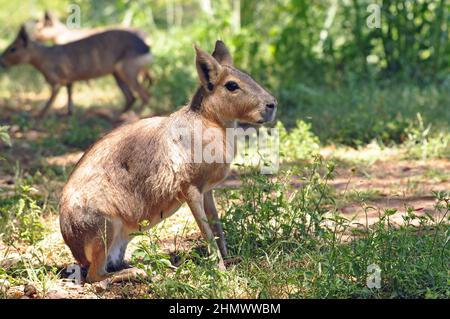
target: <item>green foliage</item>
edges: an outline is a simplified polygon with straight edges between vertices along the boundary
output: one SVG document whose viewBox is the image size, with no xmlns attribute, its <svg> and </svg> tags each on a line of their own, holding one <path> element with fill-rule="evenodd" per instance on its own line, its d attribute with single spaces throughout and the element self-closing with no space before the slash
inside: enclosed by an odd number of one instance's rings
<svg viewBox="0 0 450 319">
<path fill-rule="evenodd" d="M 349 73 L 353 73 L 362 79 L 370 75 L 379 75 L 394 74 L 423 81 L 430 77 L 445 76 L 445 72 L 439 72 L 450 67 L 448 55 L 450 49 L 449 36 L 446 27 L 449 21 L 444 16 L 450 5 L 444 1 L 425 0 L 417 1 L 392 0 L 375 2 L 366 0 L 360 1 L 318 1 L 313 3 L 303 0 L 280 1 L 274 16 L 280 20 L 274 41 L 276 61 L 285 61 L 281 66 L 287 75 L 285 79 L 290 80 L 308 75 L 315 79 L 331 79 Z M 381 9 L 379 23 L 379 27 L 371 27 L 367 25 L 369 18 L 368 6 L 379 3 Z M 300 67 L 304 74 L 298 72 Z"/>
<path fill-rule="evenodd" d="M 390 220 L 396 210 L 388 209 L 380 213 L 380 219 L 370 226 L 361 224 L 357 227 L 349 220 L 340 215 L 334 203 L 335 196 L 328 185 L 334 174 L 334 165 L 317 157 L 315 161 L 303 167 L 281 172 L 277 177 L 249 173 L 241 175 L 243 184 L 238 190 L 223 189 L 219 195 L 219 203 L 226 211 L 222 219 L 226 235 L 230 257 L 239 261 L 229 267 L 225 274 L 217 270 L 215 257 L 193 250 L 179 254 L 176 261 L 167 255 L 160 252 L 158 230 L 153 229 L 148 234 L 150 240 L 141 242 L 133 257 L 134 262 L 147 270 L 152 279 L 147 282 L 153 297 L 177 298 L 228 298 L 232 297 L 269 298 L 449 298 L 447 261 L 450 251 L 448 246 L 449 216 L 450 204 L 447 192 L 436 193 L 436 209 L 441 213 L 433 217 L 429 214 L 419 215 L 415 209 L 409 207 L 401 225 L 397 226 Z M 380 268 L 380 289 L 367 287 L 372 265 Z M 298 178 L 298 183 L 292 185 L 293 176 Z M 373 208 L 366 207 L 366 215 Z"/>
<path fill-rule="evenodd" d="M 9 146 L 11 146 L 11 140 L 8 132 L 9 126 L 0 126 L 0 141 Z"/>
<path fill-rule="evenodd" d="M 231 254 L 242 258 L 242 265 L 234 270 L 242 277 L 255 279 L 259 297 L 334 298 L 351 298 L 355 297 L 376 298 L 448 297 L 447 274 L 446 264 L 450 252 L 447 243 L 449 202 L 447 193 L 436 194 L 438 208 L 441 212 L 441 219 L 435 219 L 429 215 L 417 216 L 413 208 L 409 209 L 402 225 L 398 229 L 389 219 L 396 210 L 387 210 L 381 214 L 379 221 L 370 227 L 357 228 L 351 227 L 351 221 L 339 215 L 333 206 L 334 198 L 328 187 L 328 181 L 333 175 L 333 166 L 327 166 L 318 159 L 301 173 L 300 187 L 292 188 L 288 172 L 282 172 L 281 177 L 253 176 L 243 178 L 243 188 L 236 191 L 227 191 L 224 195 L 228 209 L 223 221 Z M 367 267 L 373 263 L 381 268 L 381 289 L 369 289 L 366 285 L 368 274 Z M 351 231 L 352 241 L 344 240 L 344 234 Z M 256 293 L 250 289 L 251 296 Z"/>
<path fill-rule="evenodd" d="M 10 136 L 8 130 L 9 130 L 9 126 L 0 126 L 0 147 L 2 143 L 6 144 L 7 146 L 11 146 L 11 141 Z M 0 162 L 5 159 L 1 156 L 2 155 L 0 152 Z"/>
<path fill-rule="evenodd" d="M 93 118 L 83 118 L 72 116 L 62 123 L 55 118 L 50 117 L 45 120 L 43 124 L 48 133 L 44 138 L 32 142 L 32 147 L 43 156 L 56 155 L 63 154 L 69 150 L 84 150 L 94 143 L 99 137 L 101 132 L 103 132 L 111 128 L 111 124 L 107 121 L 103 119 Z"/>
<path fill-rule="evenodd" d="M 43 233 L 44 227 L 41 220 L 43 207 L 38 196 L 35 195 L 36 190 L 32 187 L 28 185 L 22 185 L 18 187 L 14 196 L 6 199 L 0 198 L 0 232 L 5 243 L 10 244 L 18 240 L 33 244 L 43 238 Z"/>
<path fill-rule="evenodd" d="M 215 256 L 209 256 L 194 250 L 187 254 L 177 255 L 177 267 L 172 266 L 171 260 L 168 255 L 160 253 L 160 248 L 158 244 L 159 238 L 159 233 L 157 228 L 153 228 L 147 233 L 138 233 L 135 235 L 143 235 L 149 238 L 149 242 L 145 241 L 140 242 L 138 248 L 134 251 L 132 259 L 142 267 L 147 270 L 150 279 L 152 280 L 148 282 L 149 289 L 154 297 L 159 298 L 224 298 L 227 285 L 226 274 L 218 270 L 216 266 L 217 260 Z"/>
<path fill-rule="evenodd" d="M 435 220 L 429 215 L 417 216 L 413 208 L 408 208 L 408 213 L 404 218 L 403 224 L 398 229 L 389 219 L 391 215 L 395 214 L 397 210 L 387 209 L 381 214 L 379 219 L 373 226 L 357 231 L 352 231 L 358 236 L 348 244 L 337 246 L 328 241 L 326 252 L 319 262 L 324 268 L 323 276 L 319 276 L 316 283 L 317 293 L 320 297 L 343 297 L 410 298 L 427 297 L 440 298 L 448 297 L 447 275 L 444 266 L 450 252 L 445 242 L 448 229 L 448 204 L 442 211 L 442 220 Z M 381 269 L 381 289 L 370 289 L 365 287 L 368 274 L 367 270 L 369 265 L 375 265 Z M 334 241 L 337 234 L 330 234 L 330 238 Z M 347 228 L 345 219 L 340 224 Z"/>
<path fill-rule="evenodd" d="M 396 143 L 401 143 L 407 139 L 405 131 L 416 118 L 416 113 L 421 113 L 427 121 L 444 131 L 448 131 L 450 120 L 450 108 L 444 106 L 450 104 L 450 98 L 447 85 L 421 87 L 411 84 L 401 84 L 387 83 L 383 85 L 372 83 L 354 83 L 334 88 L 323 86 L 307 86 L 299 83 L 295 88 L 282 90 L 280 98 L 284 103 L 280 105 L 280 116 L 286 128 L 293 127 L 299 114 L 308 122 L 312 124 L 312 130 L 320 139 L 322 143 L 340 143 L 353 146 L 365 145 L 375 139 L 385 144 Z"/>
<path fill-rule="evenodd" d="M 68 129 L 62 134 L 61 139 L 62 144 L 72 147 L 76 147 L 81 149 L 85 149 L 92 144 L 98 139 L 100 132 L 100 127 L 102 127 L 102 123 L 91 123 L 95 125 L 86 125 L 86 123 L 81 123 L 77 118 L 73 118 L 69 120 Z"/>
<path fill-rule="evenodd" d="M 420 113 L 417 113 L 417 120 L 408 127 L 406 131 L 407 137 L 405 144 L 407 155 L 412 158 L 425 160 L 429 158 L 437 158 L 441 157 L 446 158 L 450 158 L 450 134 L 442 132 L 432 134 L 431 124 L 425 126 L 424 122 Z"/>
<path fill-rule="evenodd" d="M 276 127 L 279 131 L 280 143 L 280 152 L 285 161 L 290 161 L 305 160 L 310 158 L 319 151 L 319 139 L 311 131 L 311 124 L 308 124 L 301 120 L 297 120 L 295 128 L 288 132 L 285 128 L 281 121 L 277 123 Z"/>
<path fill-rule="evenodd" d="M 298 243 L 291 241 L 297 239 L 305 239 L 312 235 L 322 233 L 321 224 L 328 210 L 324 208 L 324 204 L 334 202 L 327 183 L 333 176 L 334 166 L 324 164 L 318 156 L 312 164 L 307 164 L 301 171 L 296 173 L 301 175 L 294 175 L 294 171 L 284 171 L 278 176 L 272 176 L 257 174 L 248 174 L 242 179 L 243 184 L 240 189 L 227 191 L 224 195 L 228 200 L 223 222 L 231 254 L 242 255 L 265 253 L 265 248 L 275 243 L 289 250 L 296 247 Z M 296 189 L 291 189 L 290 182 L 294 176 L 299 176 L 298 183 L 304 185 Z"/>
</svg>

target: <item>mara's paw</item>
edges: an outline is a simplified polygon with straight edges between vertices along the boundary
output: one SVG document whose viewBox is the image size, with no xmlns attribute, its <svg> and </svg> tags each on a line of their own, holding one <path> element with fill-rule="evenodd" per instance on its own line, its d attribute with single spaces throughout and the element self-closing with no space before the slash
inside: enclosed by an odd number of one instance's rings
<svg viewBox="0 0 450 319">
<path fill-rule="evenodd" d="M 112 273 L 111 279 L 110 277 L 112 283 L 116 283 L 130 281 L 139 281 L 143 279 L 147 278 L 147 273 L 143 270 L 138 268 L 132 267 L 134 268 L 130 268 L 124 269 L 113 274 Z"/>
</svg>

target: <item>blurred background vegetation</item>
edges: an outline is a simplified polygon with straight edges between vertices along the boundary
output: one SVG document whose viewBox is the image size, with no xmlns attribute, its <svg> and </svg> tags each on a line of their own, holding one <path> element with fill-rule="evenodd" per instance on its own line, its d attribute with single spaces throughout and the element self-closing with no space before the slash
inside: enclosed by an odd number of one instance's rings
<svg viewBox="0 0 450 319">
<path fill-rule="evenodd" d="M 69 13 L 68 4 L 75 3 L 81 7 L 81 27 L 91 27 L 122 24 L 140 28 L 148 33 L 151 47 L 156 59 L 152 67 L 156 77 L 151 108 L 159 112 L 169 112 L 187 102 L 197 83 L 194 65 L 193 43 L 211 51 L 216 39 L 223 39 L 232 51 L 236 65 L 247 71 L 264 84 L 278 97 L 280 119 L 288 129 L 294 127 L 298 119 L 310 122 L 312 130 L 323 143 L 340 143 L 356 146 L 376 140 L 384 144 L 404 142 L 411 128 L 415 127 L 418 112 L 427 126 L 431 122 L 433 132 L 448 132 L 450 120 L 450 39 L 449 35 L 450 3 L 444 0 L 281 0 L 277 1 L 233 0 L 96 0 L 62 1 L 48 0 L 15 2 L 0 0 L 0 48 L 4 48 L 15 36 L 20 24 L 28 20 L 42 18 L 45 9 L 53 10 L 64 22 Z M 18 83 L 25 85 L 19 90 L 41 90 L 44 85 L 43 79 L 35 71 L 23 72 L 13 70 L 0 76 L 0 85 L 7 87 L 12 78 L 17 83 L 0 96 L 7 99 L 17 89 Z M 369 28 L 366 21 L 372 12 L 367 8 L 373 3 L 381 5 L 381 28 Z"/>
</svg>

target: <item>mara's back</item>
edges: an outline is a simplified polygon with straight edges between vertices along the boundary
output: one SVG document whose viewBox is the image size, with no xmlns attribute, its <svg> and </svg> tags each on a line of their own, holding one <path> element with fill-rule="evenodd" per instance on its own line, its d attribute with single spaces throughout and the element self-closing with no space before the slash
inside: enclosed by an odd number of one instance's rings
<svg viewBox="0 0 450 319">
<path fill-rule="evenodd" d="M 50 55 L 54 57 L 53 61 L 58 61 L 59 72 L 63 73 L 64 77 L 74 80 L 84 80 L 93 78 L 108 74 L 113 72 L 118 63 L 125 60 L 131 59 L 150 54 L 150 50 L 147 44 L 139 37 L 134 33 L 122 30 L 111 30 L 93 35 L 83 39 L 62 45 L 58 45 L 50 48 Z"/>
<path fill-rule="evenodd" d="M 174 121 L 183 121 L 183 116 L 149 118 L 120 127 L 107 134 L 90 148 L 79 161 L 64 188 L 61 198 L 61 215 L 78 208 L 82 211 L 100 209 L 105 216 L 120 216 L 133 223 L 142 218 L 144 214 L 152 214 L 152 206 L 159 206 L 163 201 L 171 202 L 181 190 L 186 167 L 186 161 L 182 160 L 178 163 L 173 162 L 174 155 L 180 155 L 179 145 L 175 145 L 170 135 L 177 130 L 172 130 Z"/>
</svg>

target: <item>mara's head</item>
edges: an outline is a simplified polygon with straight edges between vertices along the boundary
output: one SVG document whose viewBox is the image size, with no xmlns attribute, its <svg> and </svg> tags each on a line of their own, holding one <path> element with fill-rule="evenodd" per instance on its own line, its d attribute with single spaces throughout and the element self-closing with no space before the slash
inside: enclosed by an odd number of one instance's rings
<svg viewBox="0 0 450 319">
<path fill-rule="evenodd" d="M 31 54 L 30 47 L 32 44 L 24 26 L 22 26 L 18 34 L 15 39 L 6 49 L 3 53 L 0 58 L 0 65 L 4 67 L 24 63 L 28 63 L 31 58 Z"/>
<path fill-rule="evenodd" d="M 195 46 L 196 54 L 196 66 L 200 81 L 202 86 L 191 103 L 191 107 L 197 108 L 201 108 L 205 115 L 224 121 L 230 121 L 235 120 L 255 124 L 260 124 L 274 120 L 276 113 L 277 101 L 270 93 L 247 74 L 239 70 L 233 66 L 232 58 L 225 44 L 221 41 L 217 41 L 212 55 Z"/>
<path fill-rule="evenodd" d="M 60 21 L 51 11 L 46 11 L 42 20 L 40 20 L 35 24 L 33 32 L 33 37 L 37 40 L 42 42 L 49 41 L 55 41 L 55 39 L 58 35 L 66 30 L 66 28 L 64 24 L 60 22 Z"/>
</svg>

